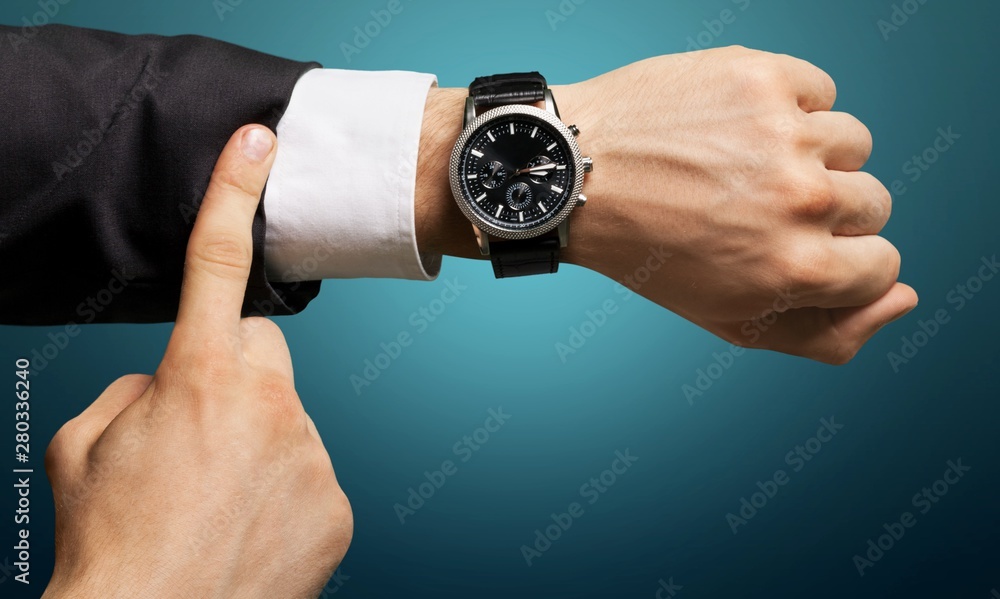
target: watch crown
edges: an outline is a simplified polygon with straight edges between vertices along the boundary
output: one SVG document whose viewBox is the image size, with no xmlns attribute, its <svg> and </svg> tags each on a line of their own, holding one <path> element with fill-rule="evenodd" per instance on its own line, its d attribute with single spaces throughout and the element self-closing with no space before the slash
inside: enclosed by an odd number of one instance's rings
<svg viewBox="0 0 1000 599">
<path fill-rule="evenodd" d="M 583 194 L 578 194 L 577 206 L 581 206 L 585 205 L 587 201 L 587 197 Z"/>
<path fill-rule="evenodd" d="M 585 173 L 589 173 L 593 171 L 593 159 L 590 157 L 583 157 L 583 169 Z"/>
<path fill-rule="evenodd" d="M 574 135 L 574 137 L 579 135 L 580 131 L 576 125 L 569 125 L 568 128 L 570 132 Z"/>
</svg>

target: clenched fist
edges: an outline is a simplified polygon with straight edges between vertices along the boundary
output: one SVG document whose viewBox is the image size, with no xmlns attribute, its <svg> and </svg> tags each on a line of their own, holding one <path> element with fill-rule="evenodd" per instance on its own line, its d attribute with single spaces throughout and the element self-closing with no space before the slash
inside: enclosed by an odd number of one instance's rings
<svg viewBox="0 0 1000 599">
<path fill-rule="evenodd" d="M 817 67 L 796 58 L 734 47 L 649 59 L 556 92 L 564 116 L 585 130 L 579 141 L 600 167 L 589 176 L 585 190 L 592 201 L 573 215 L 569 259 L 630 285 L 635 291 L 737 345 L 771 349 L 833 363 L 846 363 L 879 328 L 916 306 L 916 292 L 897 281 L 901 255 L 880 233 L 890 215 L 891 195 L 875 177 L 860 171 L 873 149 L 868 129 L 852 115 L 831 111 L 837 93 L 833 80 Z M 645 283 L 633 277 L 650 256 L 669 255 Z"/>
</svg>

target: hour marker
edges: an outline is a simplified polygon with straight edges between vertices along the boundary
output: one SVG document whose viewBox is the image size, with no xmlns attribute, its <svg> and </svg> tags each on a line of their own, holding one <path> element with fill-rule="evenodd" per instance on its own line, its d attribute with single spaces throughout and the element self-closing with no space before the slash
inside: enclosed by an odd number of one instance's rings
<svg viewBox="0 0 1000 599">
<path fill-rule="evenodd" d="M 487 135 L 491 142 L 495 142 L 495 138 L 492 132 L 487 132 Z"/>
<path fill-rule="evenodd" d="M 503 210 L 503 206 L 501 205 L 499 206 L 498 207 L 495 215 L 498 219 Z"/>
<path fill-rule="evenodd" d="M 471 154 L 479 158 L 481 158 L 485 155 L 483 153 L 474 149 L 472 151 L 471 149 Z"/>
<path fill-rule="evenodd" d="M 485 192 L 476 198 L 475 199 L 476 202 L 480 202 L 484 199 L 485 199 L 487 195 Z"/>
<path fill-rule="evenodd" d="M 519 212 L 519 218 L 520 222 L 524 223 L 524 214 L 523 212 Z"/>
<path fill-rule="evenodd" d="M 537 205 L 543 213 L 547 211 L 544 205 L 540 202 Z"/>
<path fill-rule="evenodd" d="M 474 180 L 478 178 L 478 175 L 476 174 L 469 174 L 471 175 L 467 175 L 467 179 L 472 180 Z"/>
<path fill-rule="evenodd" d="M 557 146 L 557 142 L 553 142 L 551 145 L 547 146 L 547 148 L 546 149 L 550 151 Z"/>
<path fill-rule="evenodd" d="M 530 137 L 533 138 L 535 137 L 538 131 L 538 127 L 536 125 L 532 131 Z"/>
<path fill-rule="evenodd" d="M 566 170 L 567 166 L 565 165 L 558 165 L 556 168 L 556 170 Z"/>
<path fill-rule="evenodd" d="M 510 123 L 510 131 L 511 135 L 514 135 L 515 133 L 515 128 L 513 123 Z"/>
<path fill-rule="evenodd" d="M 551 188 L 552 191 L 558 194 L 561 194 L 564 190 L 556 185 L 552 185 Z"/>
</svg>

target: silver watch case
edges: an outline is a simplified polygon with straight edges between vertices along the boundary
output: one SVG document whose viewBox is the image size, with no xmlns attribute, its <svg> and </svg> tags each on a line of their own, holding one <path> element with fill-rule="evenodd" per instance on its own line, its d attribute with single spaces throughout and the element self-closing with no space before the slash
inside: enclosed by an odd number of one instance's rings
<svg viewBox="0 0 1000 599">
<path fill-rule="evenodd" d="M 573 134 L 567 126 L 553 113 L 530 105 L 515 105 L 511 104 L 490 109 L 467 124 L 458 138 L 452 152 L 449 169 L 449 177 L 453 194 L 457 204 L 463 213 L 472 223 L 476 230 L 482 252 L 488 254 L 488 235 L 514 240 L 534 238 L 560 227 L 578 204 L 584 180 L 585 168 L 583 156 Z M 530 228 L 510 230 L 497 227 L 481 218 L 470 206 L 471 198 L 466 199 L 462 189 L 462 181 L 459 173 L 462 151 L 475 132 L 493 121 L 511 115 L 527 115 L 545 122 L 564 138 L 570 150 L 574 166 L 575 177 L 568 201 L 558 213 L 543 224 Z M 560 231 L 561 245 L 565 245 L 566 227 L 562 227 Z"/>
</svg>

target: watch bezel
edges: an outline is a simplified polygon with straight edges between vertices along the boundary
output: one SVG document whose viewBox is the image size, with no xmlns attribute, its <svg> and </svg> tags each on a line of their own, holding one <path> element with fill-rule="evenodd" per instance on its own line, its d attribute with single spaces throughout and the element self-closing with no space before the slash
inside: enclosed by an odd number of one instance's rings
<svg viewBox="0 0 1000 599">
<path fill-rule="evenodd" d="M 463 129 L 454 146 L 449 165 L 449 177 L 454 198 L 464 215 L 478 228 L 483 232 L 500 238 L 514 240 L 534 238 L 553 230 L 566 220 L 578 203 L 584 180 L 584 172 L 583 155 L 571 131 L 559 118 L 549 112 L 530 105 L 504 105 L 489 110 L 477 117 Z M 528 116 L 542 121 L 553 128 L 567 143 L 574 165 L 574 177 L 569 197 L 560 211 L 545 222 L 533 227 L 510 229 L 501 228 L 490 222 L 483 219 L 469 204 L 474 200 L 465 196 L 459 171 L 465 146 L 478 131 L 492 122 L 511 115 Z"/>
</svg>

